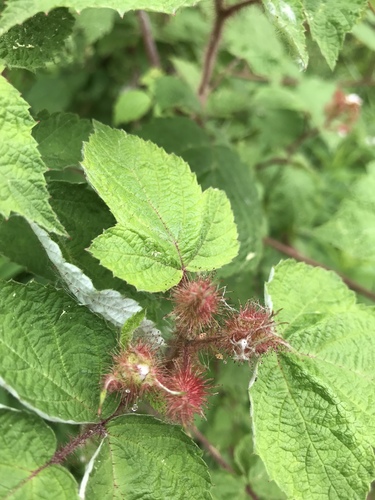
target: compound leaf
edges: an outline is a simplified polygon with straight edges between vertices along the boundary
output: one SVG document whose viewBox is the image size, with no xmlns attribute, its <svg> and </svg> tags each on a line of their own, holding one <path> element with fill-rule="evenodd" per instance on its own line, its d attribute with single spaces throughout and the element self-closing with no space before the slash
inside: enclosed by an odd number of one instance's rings
<svg viewBox="0 0 375 500">
<path fill-rule="evenodd" d="M 186 163 L 176 156 L 167 154 L 155 145 L 100 124 L 95 124 L 96 131 L 85 148 L 84 167 L 89 181 L 110 208 L 117 221 L 117 225 L 95 239 L 90 249 L 97 258 L 118 277 L 124 279 L 139 289 L 151 292 L 164 291 L 177 284 L 181 279 L 184 271 L 205 271 L 218 268 L 231 261 L 238 252 L 237 232 L 229 202 L 224 192 L 210 188 L 202 193 L 201 189 Z"/>
</svg>

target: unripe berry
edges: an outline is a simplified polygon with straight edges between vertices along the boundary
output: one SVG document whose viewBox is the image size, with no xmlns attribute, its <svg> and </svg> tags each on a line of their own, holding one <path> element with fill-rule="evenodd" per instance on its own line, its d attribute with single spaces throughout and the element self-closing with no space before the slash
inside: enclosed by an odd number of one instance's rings
<svg viewBox="0 0 375 500">
<path fill-rule="evenodd" d="M 275 334 L 275 325 L 272 313 L 257 303 L 249 303 L 237 313 L 231 316 L 227 321 L 225 325 L 226 336 L 223 342 L 223 346 L 236 361 L 247 361 L 253 356 L 258 356 L 265 353 L 271 349 L 275 350 L 279 345 L 285 345 L 285 343 L 280 337 Z"/>
<path fill-rule="evenodd" d="M 186 361 L 181 364 L 177 364 L 165 383 L 170 390 L 166 394 L 167 409 L 166 414 L 169 419 L 174 422 L 180 423 L 185 426 L 191 424 L 195 414 L 203 416 L 203 408 L 206 404 L 207 398 L 209 394 L 207 381 L 202 376 L 201 370 L 193 366 L 190 361 Z"/>
<path fill-rule="evenodd" d="M 184 332 L 187 337 L 194 336 L 202 329 L 211 325 L 215 315 L 218 313 L 220 305 L 223 301 L 223 297 L 219 292 L 216 286 L 207 278 L 199 278 L 194 281 L 183 280 L 172 292 L 172 299 L 175 305 L 172 313 L 176 319 L 176 324 L 179 330 Z"/>
</svg>

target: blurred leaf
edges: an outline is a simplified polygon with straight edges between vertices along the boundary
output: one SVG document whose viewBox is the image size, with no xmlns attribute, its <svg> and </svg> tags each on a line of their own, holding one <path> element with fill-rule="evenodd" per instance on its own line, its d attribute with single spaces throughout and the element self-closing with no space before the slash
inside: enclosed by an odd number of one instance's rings
<svg viewBox="0 0 375 500">
<path fill-rule="evenodd" d="M 25 22 L 21 25 L 14 26 L 7 32 L 0 37 L 0 59 L 3 59 L 8 66 L 12 67 L 25 68 L 31 70 L 45 66 L 47 62 L 53 61 L 55 57 L 64 50 L 66 38 L 71 34 L 74 22 L 74 18 L 67 9 L 63 8 L 53 10 L 47 17 L 44 13 L 38 14 Z"/>
<path fill-rule="evenodd" d="M 155 83 L 154 92 L 155 93 L 154 97 L 156 102 L 162 111 L 166 111 L 174 109 L 179 109 L 188 113 L 200 113 L 200 104 L 197 97 L 189 86 L 181 80 L 173 76 L 165 76 L 157 79 Z"/>
<path fill-rule="evenodd" d="M 122 123 L 128 123 L 139 119 L 147 113 L 151 107 L 151 99 L 146 92 L 139 90 L 127 90 L 121 93 L 115 103 L 114 112 L 114 123 L 116 126 Z"/>
<path fill-rule="evenodd" d="M 90 120 L 81 119 L 76 115 L 72 113 L 55 113 L 51 115 L 45 112 L 38 116 L 39 121 L 33 129 L 33 135 L 38 144 L 38 148 L 44 162 L 49 169 L 62 169 L 66 167 L 78 166 L 82 158 L 82 152 L 83 141 L 87 140 L 89 135 L 92 130 L 92 126 Z"/>
<path fill-rule="evenodd" d="M 75 25 L 75 29 L 82 30 L 88 43 L 91 44 L 95 42 L 111 31 L 117 16 L 116 11 L 108 8 L 85 8 L 78 16 Z"/>
</svg>

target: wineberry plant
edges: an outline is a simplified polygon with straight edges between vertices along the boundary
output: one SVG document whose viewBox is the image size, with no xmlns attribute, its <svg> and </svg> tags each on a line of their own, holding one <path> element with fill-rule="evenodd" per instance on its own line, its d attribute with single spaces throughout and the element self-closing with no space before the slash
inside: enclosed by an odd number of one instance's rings
<svg viewBox="0 0 375 500">
<path fill-rule="evenodd" d="M 332 500 L 375 499 L 375 390 L 375 1 L 355 0 L 5 0 L 0 7 L 0 499 L 123 500 Z"/>
</svg>

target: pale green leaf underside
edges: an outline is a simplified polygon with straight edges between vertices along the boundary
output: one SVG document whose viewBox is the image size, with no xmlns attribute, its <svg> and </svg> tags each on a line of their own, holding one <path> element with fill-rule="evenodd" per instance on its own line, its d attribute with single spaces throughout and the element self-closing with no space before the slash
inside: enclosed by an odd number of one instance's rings
<svg viewBox="0 0 375 500">
<path fill-rule="evenodd" d="M 166 500 L 210 500 L 211 496 L 209 490 L 211 485 L 207 467 L 203 461 L 199 449 L 179 427 L 163 423 L 149 416 L 128 415 L 117 418 L 106 425 L 107 435 L 96 458 L 95 464 L 87 485 L 85 497 L 92 500 L 135 500 L 139 499 Z"/>
<path fill-rule="evenodd" d="M 305 30 L 303 24 L 305 20 L 301 0 L 263 0 L 263 4 L 269 15 L 270 19 L 286 37 L 288 41 L 294 48 L 299 57 L 303 67 L 307 68 L 308 57 L 304 32 Z"/>
<path fill-rule="evenodd" d="M 3 283 L 0 290 L 0 357 L 2 361 L 0 368 L 1 385 L 5 387 L 23 403 L 32 408 L 46 419 L 76 423 L 98 421 L 97 411 L 99 404 L 101 381 L 110 363 L 110 355 L 117 343 L 116 336 L 105 322 L 77 303 L 63 292 L 35 283 L 24 285 L 13 283 Z M 105 415 L 115 409 L 115 403 L 112 398 L 105 409 Z"/>
<path fill-rule="evenodd" d="M 30 221 L 36 222 L 47 230 L 62 234 L 64 233 L 64 229 L 58 221 L 48 202 L 48 193 L 43 173 L 46 169 L 37 150 L 37 144 L 30 134 L 34 123 L 28 112 L 28 105 L 21 97 L 18 91 L 8 83 L 4 77 L 0 76 L 0 169 L 1 173 L 0 180 L 0 213 L 7 217 L 13 212 L 20 214 Z"/>
<path fill-rule="evenodd" d="M 60 466 L 51 465 L 30 479 L 31 474 L 51 459 L 56 449 L 56 439 L 52 430 L 38 416 L 22 412 L 4 409 L 0 409 L 0 497 L 15 500 L 34 499 L 43 500 L 50 500 L 52 496 L 56 500 L 73 500 L 78 498 L 78 488 L 75 480 L 68 470 Z"/>
<path fill-rule="evenodd" d="M 371 446 L 375 443 L 375 343 L 374 339 L 375 315 L 373 309 L 356 305 L 355 296 L 334 273 L 288 260 L 279 264 L 266 288 L 267 297 L 274 310 L 280 310 L 277 319 L 280 324 L 278 330 L 292 347 L 292 351 L 267 357 L 259 367 L 258 380 L 250 391 L 254 420 L 256 450 L 264 462 L 270 475 L 291 498 L 300 499 L 308 498 L 317 499 L 364 498 L 374 474 L 374 459 Z"/>
<path fill-rule="evenodd" d="M 137 137 L 127 135 L 122 131 L 97 124 L 96 131 L 85 148 L 84 167 L 89 181 L 109 207 L 119 223 L 94 240 L 90 249 L 95 256 L 118 277 L 124 279 L 140 289 L 152 292 L 166 290 L 177 284 L 183 276 L 183 270 L 198 272 L 218 268 L 231 261 L 238 252 L 237 232 L 229 202 L 224 192 L 214 189 L 208 189 L 203 193 L 187 164 L 176 156 L 166 154 L 164 150 Z"/>
<path fill-rule="evenodd" d="M 67 7 L 79 12 L 86 8 L 111 8 L 117 11 L 122 16 L 126 11 L 143 9 L 151 11 L 170 13 L 174 13 L 180 7 L 195 5 L 198 0 L 39 0 L 36 2 L 32 0 L 8 0 L 5 8 L 0 19 L 0 34 L 5 32 L 15 25 L 23 23 L 25 20 L 33 16 L 39 12 L 47 12 L 58 7 Z"/>
<path fill-rule="evenodd" d="M 370 170 L 370 172 L 356 183 L 349 197 L 343 201 L 335 215 L 325 224 L 315 229 L 314 233 L 319 238 L 330 243 L 337 248 L 357 259 L 373 263 L 375 260 L 375 203 L 374 199 L 375 185 L 375 170 Z"/>
</svg>

